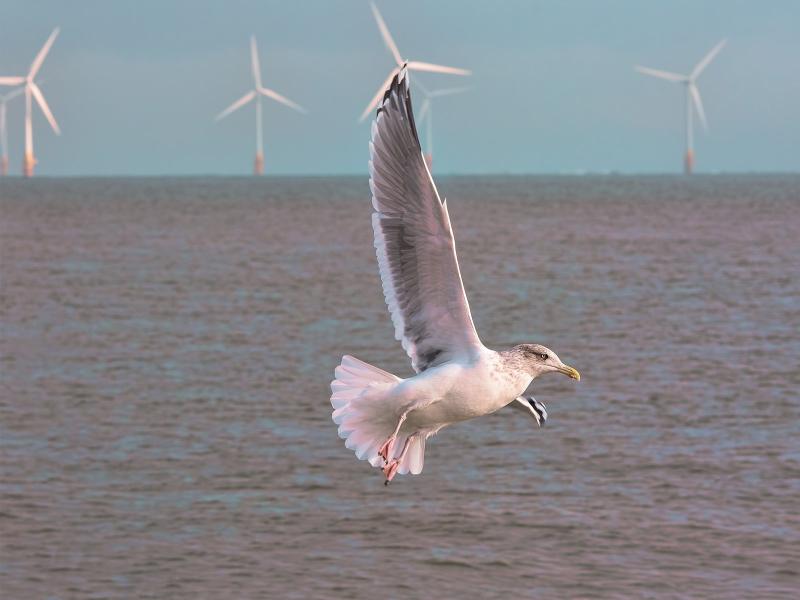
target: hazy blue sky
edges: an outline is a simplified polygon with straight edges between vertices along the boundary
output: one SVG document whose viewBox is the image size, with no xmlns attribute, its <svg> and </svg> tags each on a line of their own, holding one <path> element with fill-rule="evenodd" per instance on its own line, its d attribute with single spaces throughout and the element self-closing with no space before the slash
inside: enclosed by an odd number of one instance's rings
<svg viewBox="0 0 800 600">
<path fill-rule="evenodd" d="M 473 69 L 472 93 L 442 99 L 436 107 L 436 171 L 448 173 L 526 173 L 618 170 L 624 172 L 680 171 L 683 147 L 683 88 L 634 73 L 634 63 L 686 73 L 720 38 L 728 37 L 728 45 L 698 81 L 710 124 L 709 134 L 697 133 L 697 171 L 800 171 L 800 1 L 745 1 L 466 1 L 462 0 L 383 2 L 377 2 L 404 57 Z M 62 30 L 40 74 L 43 90 L 64 133 L 56 138 L 38 111 L 34 123 L 39 174 L 234 174 L 250 172 L 254 150 L 254 110 L 249 107 L 216 124 L 213 116 L 251 88 L 247 42 L 251 33 L 258 35 L 264 83 L 309 108 L 305 117 L 271 102 L 265 103 L 266 171 L 273 173 L 365 173 L 369 126 L 355 120 L 392 65 L 366 0 L 223 2 L 137 0 L 133 2 L 4 0 L 0 15 L 0 75 L 22 74 L 55 25 Z M 22 102 L 9 105 L 12 170 L 19 173 L 22 147 Z M 431 87 L 461 85 L 462 77 L 419 75 Z"/>
</svg>

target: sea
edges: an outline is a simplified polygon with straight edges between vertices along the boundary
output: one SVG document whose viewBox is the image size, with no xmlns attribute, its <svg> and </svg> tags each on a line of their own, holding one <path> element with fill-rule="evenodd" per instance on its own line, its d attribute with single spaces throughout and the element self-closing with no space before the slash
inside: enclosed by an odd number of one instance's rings
<svg viewBox="0 0 800 600">
<path fill-rule="evenodd" d="M 0 180 L 0 596 L 5 600 L 89 598 L 443 598 L 798 598 L 800 582 L 800 175 L 604 176 L 454 176 L 437 178 L 439 192 L 447 197 L 465 285 L 477 329 L 486 346 L 500 349 L 524 342 L 543 343 L 583 374 L 580 383 L 555 374 L 535 380 L 531 392 L 549 409 L 546 427 L 511 408 L 443 430 L 428 442 L 423 474 L 398 477 L 387 487 L 381 474 L 344 447 L 331 420 L 329 381 L 346 352 L 405 378 L 414 373 L 393 331 L 377 275 L 367 177 L 68 178 Z"/>
</svg>

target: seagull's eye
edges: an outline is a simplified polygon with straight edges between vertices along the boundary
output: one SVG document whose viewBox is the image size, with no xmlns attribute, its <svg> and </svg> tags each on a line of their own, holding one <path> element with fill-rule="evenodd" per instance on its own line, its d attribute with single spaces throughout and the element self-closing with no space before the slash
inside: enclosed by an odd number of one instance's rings
<svg viewBox="0 0 800 600">
<path fill-rule="evenodd" d="M 548 355 L 544 353 L 543 353 L 538 356 L 540 356 L 542 360 L 546 361 L 548 359 Z"/>
</svg>

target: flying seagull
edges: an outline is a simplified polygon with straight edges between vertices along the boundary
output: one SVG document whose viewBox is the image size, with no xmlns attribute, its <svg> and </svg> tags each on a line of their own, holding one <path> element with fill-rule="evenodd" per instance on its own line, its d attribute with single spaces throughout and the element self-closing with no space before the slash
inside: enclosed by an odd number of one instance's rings
<svg viewBox="0 0 800 600">
<path fill-rule="evenodd" d="M 398 474 L 422 472 L 426 439 L 451 424 L 488 414 L 510 404 L 529 412 L 541 423 L 547 416 L 543 404 L 521 396 L 533 379 L 547 372 L 559 372 L 579 381 L 579 371 L 564 364 L 553 351 L 539 344 L 522 344 L 498 353 L 483 346 L 475 329 L 460 274 L 447 204 L 439 195 L 423 156 L 413 117 L 407 68 L 405 64 L 393 79 L 380 104 L 372 128 L 370 179 L 373 209 L 372 220 L 377 258 L 384 294 L 395 329 L 395 335 L 409 356 L 416 375 L 404 379 L 345 354 L 331 384 L 333 416 L 339 435 L 358 458 L 382 469 L 387 484 Z"/>
</svg>

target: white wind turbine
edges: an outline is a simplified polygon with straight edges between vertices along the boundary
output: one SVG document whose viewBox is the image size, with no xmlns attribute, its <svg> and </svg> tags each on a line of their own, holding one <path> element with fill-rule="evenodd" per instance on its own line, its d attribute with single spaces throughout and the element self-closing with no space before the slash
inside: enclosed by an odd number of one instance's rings
<svg viewBox="0 0 800 600">
<path fill-rule="evenodd" d="M 425 71 L 466 76 L 472 73 L 468 70 L 416 61 L 404 61 L 389 31 L 387 26 L 374 3 L 371 1 L 371 7 L 380 32 L 387 47 L 391 53 L 396 63 L 386 79 L 381 85 L 376 93 L 359 118 L 359 122 L 363 122 L 366 117 L 377 105 L 391 81 L 400 70 L 405 63 L 408 69 L 414 71 Z"/>
<path fill-rule="evenodd" d="M 415 84 L 423 94 L 423 100 L 418 115 L 418 120 L 421 124 L 424 119 L 426 128 L 426 149 L 425 158 L 429 169 L 432 169 L 433 137 L 432 128 L 432 115 L 433 117 L 432 102 L 433 99 L 445 96 L 463 93 L 471 89 L 470 87 L 451 88 L 429 91 L 417 80 Z"/>
<path fill-rule="evenodd" d="M 694 166 L 693 134 L 693 124 L 692 119 L 694 106 L 705 130 L 709 129 L 707 123 L 699 90 L 696 84 L 696 80 L 703 70 L 709 65 L 725 44 L 727 40 L 723 39 L 708 52 L 695 66 L 689 75 L 685 75 L 639 66 L 634 67 L 638 72 L 677 83 L 683 83 L 686 87 L 686 152 L 684 164 L 684 170 L 686 174 L 691 174 Z"/>
<path fill-rule="evenodd" d="M 17 85 L 24 84 L 24 91 L 26 103 L 25 124 L 25 151 L 23 161 L 23 174 L 27 177 L 32 176 L 34 167 L 36 163 L 33 148 L 32 117 L 32 97 L 34 98 L 56 134 L 60 136 L 60 129 L 40 89 L 34 80 L 59 32 L 60 28 L 56 27 L 34 59 L 27 75 L 23 77 L 0 77 L 0 85 Z"/>
<path fill-rule="evenodd" d="M 264 162 L 263 153 L 262 110 L 261 97 L 265 96 L 302 113 L 307 112 L 304 108 L 274 91 L 262 85 L 259 61 L 255 35 L 251 37 L 251 64 L 254 83 L 254 88 L 221 112 L 215 119 L 219 121 L 250 102 L 254 99 L 256 100 L 256 155 L 254 165 L 254 174 L 259 175 L 263 174 L 263 166 Z"/>
<path fill-rule="evenodd" d="M 19 87 L 8 93 L 0 97 L 0 176 L 6 176 L 8 173 L 8 166 L 9 162 L 8 157 L 7 118 L 7 103 L 14 98 L 20 95 L 24 92 L 24 87 Z"/>
</svg>

